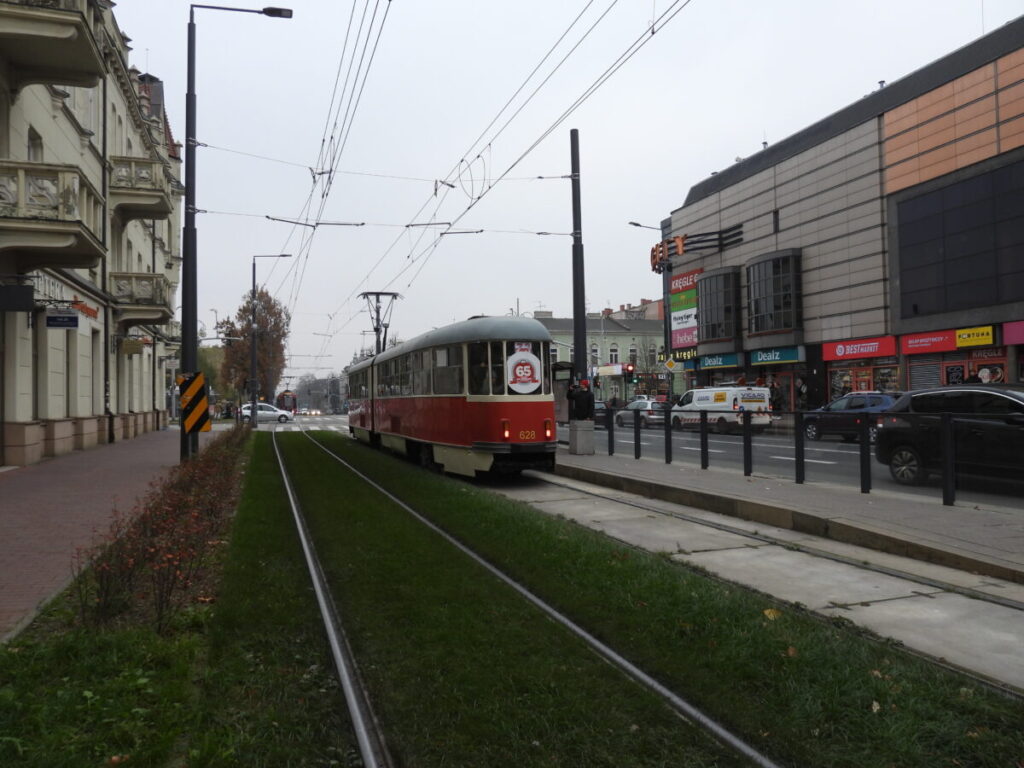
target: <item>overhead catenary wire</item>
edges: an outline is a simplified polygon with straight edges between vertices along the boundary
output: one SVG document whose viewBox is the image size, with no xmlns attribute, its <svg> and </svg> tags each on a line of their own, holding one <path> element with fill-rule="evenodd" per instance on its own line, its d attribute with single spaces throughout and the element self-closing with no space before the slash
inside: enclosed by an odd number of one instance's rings
<svg viewBox="0 0 1024 768">
<path fill-rule="evenodd" d="M 655 33 L 666 25 L 690 4 L 693 0 L 675 0 L 651 26 L 648 33 L 648 29 L 627 48 L 538 138 L 478 197 L 472 200 L 460 214 L 453 218 L 453 226 L 461 221 L 478 202 L 499 182 L 516 167 L 541 143 L 584 103 L 628 61 L 653 38 Z M 393 279 L 386 284 L 385 288 L 392 286 L 413 264 L 422 259 L 423 262 L 406 285 L 406 290 L 411 286 L 436 250 L 441 241 L 440 236 L 415 258 L 408 261 Z"/>
</svg>

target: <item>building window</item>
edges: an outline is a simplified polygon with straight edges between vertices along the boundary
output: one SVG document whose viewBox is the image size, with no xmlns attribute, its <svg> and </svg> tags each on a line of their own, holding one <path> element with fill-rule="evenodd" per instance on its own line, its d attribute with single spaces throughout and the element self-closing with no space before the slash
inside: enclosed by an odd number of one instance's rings
<svg viewBox="0 0 1024 768">
<path fill-rule="evenodd" d="M 653 365 L 657 358 L 657 347 L 655 344 L 651 344 L 648 349 L 648 357 L 647 361 L 648 365 Z"/>
<path fill-rule="evenodd" d="M 800 264 L 800 253 L 797 248 L 766 255 L 747 267 L 747 295 L 748 333 L 752 334 L 795 330 L 802 325 L 802 298 Z"/>
<path fill-rule="evenodd" d="M 629 349 L 629 362 L 633 364 L 637 364 L 638 350 L 636 345 L 632 344 Z"/>
<path fill-rule="evenodd" d="M 740 332 L 740 311 L 739 272 L 735 268 L 727 271 L 701 275 L 697 281 L 698 322 L 699 338 L 701 342 L 710 342 L 718 340 L 729 340 L 737 338 Z"/>
<path fill-rule="evenodd" d="M 41 136 L 30 126 L 28 130 L 27 157 L 28 162 L 42 163 L 44 159 L 43 146 L 43 142 Z"/>
<path fill-rule="evenodd" d="M 780 213 L 778 209 L 775 209 L 772 214 L 773 218 L 773 233 L 778 233 L 780 230 Z"/>
<path fill-rule="evenodd" d="M 558 349 L 556 345 L 552 344 L 549 351 L 550 361 L 553 364 L 558 362 Z"/>
<path fill-rule="evenodd" d="M 900 315 L 904 318 L 954 312 L 1024 301 L 1024 261 L 1020 257 L 1024 242 L 1024 209 L 1020 206 L 1024 195 L 1024 159 L 960 181 L 926 193 L 904 199 L 895 206 L 899 262 Z"/>
<path fill-rule="evenodd" d="M 591 365 L 595 366 L 599 364 L 600 359 L 600 355 L 599 346 L 596 344 L 591 344 Z"/>
<path fill-rule="evenodd" d="M 609 350 L 609 364 L 619 364 L 619 351 L 617 345 L 612 345 Z"/>
</svg>

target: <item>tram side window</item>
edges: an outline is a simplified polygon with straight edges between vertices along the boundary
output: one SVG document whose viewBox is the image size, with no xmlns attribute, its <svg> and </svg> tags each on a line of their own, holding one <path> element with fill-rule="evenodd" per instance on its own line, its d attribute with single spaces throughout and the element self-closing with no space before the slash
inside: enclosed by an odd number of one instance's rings
<svg viewBox="0 0 1024 768">
<path fill-rule="evenodd" d="M 463 390 L 462 374 L 463 368 L 463 349 L 461 345 L 452 345 L 433 349 L 433 388 L 435 394 L 460 394 Z"/>
<path fill-rule="evenodd" d="M 504 342 L 490 342 L 490 352 L 491 390 L 492 394 L 501 395 L 506 394 L 506 375 L 505 366 L 506 356 L 504 352 Z"/>
<path fill-rule="evenodd" d="M 396 362 L 399 368 L 399 394 L 407 396 L 412 394 L 411 361 L 411 355 L 406 354 L 399 358 Z"/>
<path fill-rule="evenodd" d="M 430 382 L 430 353 L 427 351 L 412 352 L 411 361 L 411 372 L 412 378 L 413 394 L 418 395 L 428 395 L 431 393 Z"/>
<path fill-rule="evenodd" d="M 488 372 L 488 344 L 484 342 L 472 342 L 467 345 L 468 361 L 468 394 L 473 395 L 490 395 L 490 390 Z"/>
<path fill-rule="evenodd" d="M 543 372 L 542 376 L 543 386 L 543 394 L 551 394 L 551 365 L 552 359 L 550 356 L 550 351 L 551 345 L 547 342 L 543 342 L 541 345 L 543 352 L 539 355 L 543 365 Z"/>
</svg>

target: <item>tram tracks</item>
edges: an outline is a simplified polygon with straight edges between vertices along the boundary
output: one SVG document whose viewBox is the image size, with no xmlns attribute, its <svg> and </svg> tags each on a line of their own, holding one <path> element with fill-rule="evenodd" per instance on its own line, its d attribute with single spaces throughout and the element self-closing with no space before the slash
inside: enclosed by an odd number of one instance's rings
<svg viewBox="0 0 1024 768">
<path fill-rule="evenodd" d="M 777 768 L 777 763 L 696 706 L 674 692 L 541 598 L 434 523 L 407 503 L 361 472 L 303 429 L 302 433 L 325 454 L 403 510 L 410 516 L 513 590 L 553 621 L 565 628 L 622 673 L 654 693 L 683 718 L 709 734 L 721 745 L 762 768 Z M 342 618 L 324 574 L 324 570 L 298 502 L 297 493 L 289 476 L 275 431 L 273 435 L 274 448 L 300 538 L 335 665 L 364 763 L 368 766 L 387 768 L 393 765 L 386 746 L 387 740 L 373 711 L 369 693 L 362 680 L 342 623 Z"/>
</svg>

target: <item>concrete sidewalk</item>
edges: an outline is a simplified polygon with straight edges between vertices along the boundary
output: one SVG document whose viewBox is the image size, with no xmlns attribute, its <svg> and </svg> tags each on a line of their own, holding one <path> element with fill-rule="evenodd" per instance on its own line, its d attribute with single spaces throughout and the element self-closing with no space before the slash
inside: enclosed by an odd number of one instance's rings
<svg viewBox="0 0 1024 768">
<path fill-rule="evenodd" d="M 573 455 L 560 445 L 555 465 L 558 474 L 615 489 L 831 539 L 871 549 L 1024 584 L 1024 509 L 1014 506 L 1019 500 L 1007 497 L 1005 506 L 984 506 L 962 503 L 949 507 L 942 505 L 941 498 L 929 499 L 892 491 L 876 490 L 864 495 L 857 488 L 816 482 L 799 485 L 790 480 L 754 475 L 745 478 L 740 471 L 695 468 L 692 464 L 665 464 L 662 458 L 633 459 L 632 455 Z"/>
<path fill-rule="evenodd" d="M 114 508 L 128 513 L 153 482 L 180 460 L 180 433 L 175 428 L 147 433 L 133 439 L 69 454 L 32 465 L 0 472 L 0 641 L 7 640 L 33 619 L 40 608 L 62 590 L 72 579 L 71 565 L 76 551 L 91 544 L 96 534 L 106 531 Z"/>
</svg>

